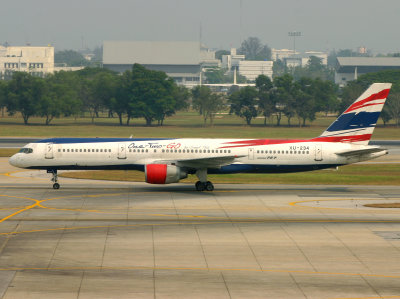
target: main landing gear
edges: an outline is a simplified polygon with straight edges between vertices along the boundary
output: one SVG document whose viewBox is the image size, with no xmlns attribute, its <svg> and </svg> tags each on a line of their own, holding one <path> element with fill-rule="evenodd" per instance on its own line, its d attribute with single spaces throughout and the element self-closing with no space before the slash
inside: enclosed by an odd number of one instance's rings
<svg viewBox="0 0 400 299">
<path fill-rule="evenodd" d="M 196 182 L 195 186 L 197 191 L 212 191 L 214 190 L 214 186 L 211 181 L 207 181 L 207 169 L 198 169 L 196 172 L 196 176 L 198 177 L 199 181 Z"/>
<path fill-rule="evenodd" d="M 60 188 L 60 184 L 58 182 L 58 177 L 57 170 L 47 170 L 48 173 L 52 173 L 52 177 L 51 181 L 54 182 L 53 185 L 53 189 L 58 189 Z"/>
</svg>

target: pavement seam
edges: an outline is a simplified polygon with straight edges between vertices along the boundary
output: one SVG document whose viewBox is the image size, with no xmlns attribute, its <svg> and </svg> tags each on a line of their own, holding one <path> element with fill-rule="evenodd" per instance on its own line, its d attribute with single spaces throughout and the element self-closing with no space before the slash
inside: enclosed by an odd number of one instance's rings
<svg viewBox="0 0 400 299">
<path fill-rule="evenodd" d="M 372 273 L 371 269 L 357 256 L 345 242 L 325 226 L 322 226 L 335 238 L 336 238 L 349 253 L 363 266 L 371 273 Z"/>
<path fill-rule="evenodd" d="M 287 231 L 285 228 L 286 227 L 281 226 L 282 229 L 289 238 L 295 245 L 301 254 L 302 254 L 305 259 L 309 264 L 314 271 L 314 272 L 318 272 L 317 270 L 311 262 L 310 260 L 304 252 L 299 245 Z"/>
<path fill-rule="evenodd" d="M 291 278 L 296 286 L 300 291 L 304 297 L 305 298 L 307 299 L 308 298 L 307 296 L 300 285 L 295 278 L 292 273 L 288 273 Z"/>
<path fill-rule="evenodd" d="M 204 260 L 208 271 L 209 269 L 209 264 L 208 264 L 204 248 L 203 243 L 202 245 L 201 239 L 199 234 L 198 229 L 196 225 L 194 225 L 195 230 L 199 241 L 200 245 L 203 255 Z"/>
<path fill-rule="evenodd" d="M 241 226 L 238 225 L 238 228 L 241 234 L 245 241 L 246 241 L 247 245 L 252 253 L 253 256 L 261 271 L 263 269 L 261 264 L 258 259 L 253 249 L 244 233 L 241 227 Z"/>
<path fill-rule="evenodd" d="M 229 290 L 227 283 L 224 276 L 222 272 L 220 272 L 221 276 L 227 292 L 230 299 L 231 297 L 232 299 L 232 297 Z"/>
</svg>

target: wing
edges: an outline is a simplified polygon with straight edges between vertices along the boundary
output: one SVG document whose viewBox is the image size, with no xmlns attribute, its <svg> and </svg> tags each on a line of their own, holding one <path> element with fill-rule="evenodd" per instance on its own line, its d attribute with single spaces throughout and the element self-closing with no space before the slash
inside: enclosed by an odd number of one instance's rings
<svg viewBox="0 0 400 299">
<path fill-rule="evenodd" d="M 385 151 L 387 151 L 387 149 L 385 149 L 378 147 L 373 148 L 360 149 L 352 150 L 347 150 L 335 153 L 338 155 L 348 157 L 354 156 L 358 156 L 370 154 Z"/>
<path fill-rule="evenodd" d="M 170 160 L 163 160 L 153 161 L 162 164 L 174 164 L 180 167 L 193 168 L 199 169 L 200 168 L 219 168 L 226 165 L 232 164 L 236 158 L 246 157 L 244 155 L 240 156 L 234 155 L 228 156 L 211 157 L 199 158 L 194 158 Z"/>
</svg>

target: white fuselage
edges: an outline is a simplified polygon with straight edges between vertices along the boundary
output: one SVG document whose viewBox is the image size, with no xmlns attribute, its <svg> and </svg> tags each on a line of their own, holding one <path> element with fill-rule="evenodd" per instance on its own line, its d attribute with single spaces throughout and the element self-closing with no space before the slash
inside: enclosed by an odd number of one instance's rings
<svg viewBox="0 0 400 299">
<path fill-rule="evenodd" d="M 10 163 L 15 166 L 23 168 L 46 169 L 140 169 L 145 165 L 159 162 L 177 164 L 182 160 L 216 158 L 230 156 L 235 156 L 231 164 L 220 167 L 208 167 L 211 172 L 220 172 L 225 173 L 242 172 L 244 168 L 246 172 L 282 172 L 301 171 L 303 166 L 311 167 L 310 170 L 337 166 L 372 159 L 385 154 L 384 152 L 347 157 L 335 154 L 345 150 L 353 150 L 369 147 L 362 145 L 357 145 L 350 143 L 304 141 L 276 140 L 268 144 L 263 144 L 254 140 L 228 139 L 158 139 L 123 141 L 95 142 L 87 142 L 81 141 L 73 143 L 58 142 L 55 138 L 53 142 L 41 142 L 27 144 L 24 148 L 32 149 L 30 153 L 19 152 L 10 158 Z"/>
</svg>

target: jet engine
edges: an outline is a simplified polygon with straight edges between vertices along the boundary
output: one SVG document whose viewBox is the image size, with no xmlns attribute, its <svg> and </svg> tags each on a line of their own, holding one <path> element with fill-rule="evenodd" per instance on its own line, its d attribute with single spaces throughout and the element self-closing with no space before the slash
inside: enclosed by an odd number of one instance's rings
<svg viewBox="0 0 400 299">
<path fill-rule="evenodd" d="M 147 183 L 154 184 L 164 184 L 175 183 L 179 182 L 179 180 L 187 177 L 187 172 L 182 170 L 181 168 L 174 165 L 162 164 L 146 164 L 145 167 L 145 179 Z"/>
</svg>

